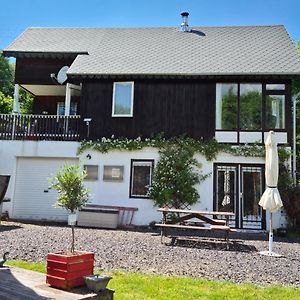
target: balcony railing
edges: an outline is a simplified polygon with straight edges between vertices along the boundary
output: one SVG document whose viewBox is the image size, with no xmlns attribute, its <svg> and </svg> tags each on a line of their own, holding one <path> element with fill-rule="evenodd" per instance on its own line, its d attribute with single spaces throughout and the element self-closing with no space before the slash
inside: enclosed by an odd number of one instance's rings
<svg viewBox="0 0 300 300">
<path fill-rule="evenodd" d="M 45 140 L 68 141 L 75 141 L 79 140 L 80 115 L 71 116 L 51 115 L 16 115 L 0 114 L 0 139 L 5 140 Z"/>
</svg>

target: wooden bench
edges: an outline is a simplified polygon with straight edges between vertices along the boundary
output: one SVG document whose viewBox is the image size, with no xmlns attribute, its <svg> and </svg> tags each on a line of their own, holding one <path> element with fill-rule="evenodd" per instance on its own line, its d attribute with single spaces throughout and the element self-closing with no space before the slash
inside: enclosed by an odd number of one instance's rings
<svg viewBox="0 0 300 300">
<path fill-rule="evenodd" d="M 212 230 L 216 230 L 227 231 L 236 232 L 236 230 L 225 225 L 211 225 L 208 227 L 202 226 L 204 227 L 189 225 L 185 225 L 169 224 L 165 224 L 157 223 L 154 225 L 158 227 L 173 228 L 183 229 L 198 230 L 208 230 L 208 231 Z"/>
<path fill-rule="evenodd" d="M 115 206 L 107 205 L 87 204 L 83 209 L 84 212 L 84 210 L 103 211 L 107 210 L 108 211 L 117 211 L 118 216 L 117 225 L 118 228 L 130 228 L 134 226 L 132 223 L 135 212 L 139 209 L 135 207 L 131 207 Z"/>
</svg>

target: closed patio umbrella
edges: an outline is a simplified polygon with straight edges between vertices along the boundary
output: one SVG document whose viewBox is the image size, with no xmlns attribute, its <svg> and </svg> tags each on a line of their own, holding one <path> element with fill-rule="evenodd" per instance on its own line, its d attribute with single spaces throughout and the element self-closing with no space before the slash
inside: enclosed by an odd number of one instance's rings
<svg viewBox="0 0 300 300">
<path fill-rule="evenodd" d="M 282 207 L 282 203 L 281 198 L 279 192 L 277 188 L 279 167 L 278 156 L 277 144 L 274 139 L 274 132 L 270 131 L 267 137 L 265 144 L 266 153 L 265 170 L 265 175 L 267 188 L 266 189 L 260 200 L 259 205 L 263 207 L 263 209 L 270 211 L 269 242 L 269 251 L 264 251 L 260 253 L 271 256 L 280 256 L 277 254 L 272 252 L 273 237 L 272 214 Z"/>
</svg>

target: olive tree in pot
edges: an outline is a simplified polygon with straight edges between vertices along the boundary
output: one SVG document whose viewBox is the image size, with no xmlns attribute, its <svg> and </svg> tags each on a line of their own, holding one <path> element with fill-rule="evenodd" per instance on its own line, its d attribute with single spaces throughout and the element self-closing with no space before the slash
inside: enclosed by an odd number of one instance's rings
<svg viewBox="0 0 300 300">
<path fill-rule="evenodd" d="M 71 226 L 72 232 L 72 239 L 70 252 L 69 250 L 58 253 L 49 253 L 47 257 L 47 283 L 55 287 L 65 289 L 70 289 L 77 286 L 84 285 L 84 276 L 93 274 L 94 260 L 94 253 L 75 251 L 75 239 L 74 230 L 76 219 L 74 216 L 78 210 L 82 208 L 89 201 L 89 190 L 84 187 L 83 181 L 86 176 L 86 172 L 81 169 L 79 165 L 71 165 L 65 164 L 57 173 L 55 176 L 50 179 L 51 184 L 51 188 L 57 190 L 58 196 L 56 206 L 64 208 L 70 213 L 68 222 Z"/>
</svg>

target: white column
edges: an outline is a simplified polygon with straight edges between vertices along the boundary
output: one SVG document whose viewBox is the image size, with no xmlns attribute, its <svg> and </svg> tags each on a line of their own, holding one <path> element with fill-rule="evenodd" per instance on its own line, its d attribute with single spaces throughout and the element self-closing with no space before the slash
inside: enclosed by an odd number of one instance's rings
<svg viewBox="0 0 300 300">
<path fill-rule="evenodd" d="M 68 82 L 66 85 L 65 105 L 65 116 L 69 116 L 70 115 L 70 111 L 71 95 L 71 90 L 70 85 Z"/>
<path fill-rule="evenodd" d="M 296 128 L 297 124 L 296 119 L 296 113 L 297 109 L 298 99 L 300 96 L 300 91 L 299 93 L 292 97 L 293 107 L 293 156 L 292 165 L 293 173 L 294 185 L 298 184 L 297 183 L 297 177 L 296 158 L 296 146 L 297 148 L 296 139 L 297 135 Z"/>
<path fill-rule="evenodd" d="M 13 113 L 20 113 L 19 100 L 19 85 L 17 84 L 15 84 L 14 93 L 14 98 L 13 109 Z"/>
</svg>

